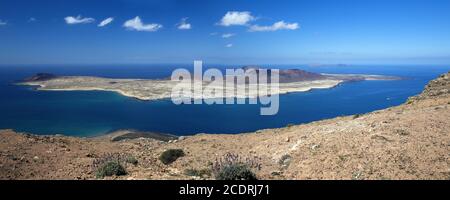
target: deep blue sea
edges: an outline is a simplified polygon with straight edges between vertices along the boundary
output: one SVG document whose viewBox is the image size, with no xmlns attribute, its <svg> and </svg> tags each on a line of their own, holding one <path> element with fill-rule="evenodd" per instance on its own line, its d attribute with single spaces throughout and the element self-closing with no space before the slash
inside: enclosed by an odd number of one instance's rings
<svg viewBox="0 0 450 200">
<path fill-rule="evenodd" d="M 401 76 L 407 78 L 399 81 L 367 81 L 346 83 L 332 89 L 314 90 L 309 92 L 295 93 L 280 96 L 280 109 L 278 114 L 273 116 L 259 116 L 261 105 L 174 105 L 170 100 L 142 101 L 122 96 L 113 92 L 92 91 L 88 92 L 70 91 L 36 91 L 29 87 L 13 85 L 15 82 L 40 72 L 53 73 L 59 75 L 85 75 L 118 78 L 160 78 L 170 76 L 173 69 L 180 67 L 193 68 L 189 65 L 165 65 L 156 65 L 60 66 L 0 66 L 0 129 L 13 129 L 18 131 L 39 134 L 62 134 L 76 136 L 92 136 L 104 134 L 119 129 L 132 129 L 182 135 L 187 135 L 199 133 L 234 133 L 255 131 L 260 129 L 281 127 L 291 124 L 298 124 L 345 115 L 364 113 L 401 104 L 409 97 L 420 93 L 427 82 L 441 74 L 450 70 L 450 67 L 428 65 L 416 66 L 375 65 L 367 66 L 324 66 L 314 67 L 297 65 L 285 66 L 268 65 L 263 67 L 297 68 L 315 72 L 330 73 L 373 74 Z"/>
</svg>

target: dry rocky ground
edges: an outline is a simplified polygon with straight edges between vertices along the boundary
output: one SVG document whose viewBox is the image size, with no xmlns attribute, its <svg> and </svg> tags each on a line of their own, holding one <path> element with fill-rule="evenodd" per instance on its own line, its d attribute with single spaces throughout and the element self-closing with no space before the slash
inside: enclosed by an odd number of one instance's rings
<svg viewBox="0 0 450 200">
<path fill-rule="evenodd" d="M 200 134 L 166 142 L 148 138 L 140 138 L 112 141 L 110 136 L 95 138 L 80 138 L 61 136 L 40 136 L 18 133 L 8 130 L 0 131 L 0 179 L 96 179 L 93 162 L 107 153 L 120 153 L 134 156 L 138 161 L 138 165 L 126 164 L 128 175 L 108 177 L 105 179 L 213 179 L 213 177 L 196 177 L 186 175 L 185 169 L 209 169 L 212 162 L 230 152 L 248 158 L 257 157 L 262 169 L 254 171 L 260 179 L 450 179 L 450 74 L 448 73 L 429 83 L 422 94 L 412 98 L 402 105 L 361 115 L 342 117 L 305 124 L 235 135 L 217 134 Z M 167 166 L 157 159 L 163 151 L 173 148 L 183 149 L 186 155 Z"/>
</svg>

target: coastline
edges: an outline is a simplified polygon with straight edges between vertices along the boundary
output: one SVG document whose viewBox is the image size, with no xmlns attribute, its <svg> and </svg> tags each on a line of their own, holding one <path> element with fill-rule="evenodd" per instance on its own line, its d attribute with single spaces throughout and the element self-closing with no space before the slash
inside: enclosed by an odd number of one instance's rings
<svg viewBox="0 0 450 200">
<path fill-rule="evenodd" d="M 232 153 L 247 158 L 257 158 L 262 168 L 255 172 L 259 179 L 267 180 L 334 179 L 356 180 L 417 179 L 439 179 L 446 180 L 450 178 L 449 149 L 450 140 L 448 119 L 450 119 L 450 72 L 430 82 L 421 94 L 412 97 L 402 105 L 359 115 L 340 117 L 274 129 L 267 129 L 254 132 L 233 135 L 227 134 L 199 134 L 165 142 L 149 138 L 139 137 L 116 141 L 111 141 L 111 137 L 95 138 L 82 138 L 63 136 L 41 136 L 25 134 L 19 134 L 9 130 L 0 131 L 1 166 L 0 179 L 96 179 L 91 163 L 108 153 L 132 155 L 140 162 L 136 165 L 126 165 L 128 175 L 108 177 L 105 179 L 144 180 L 214 179 L 210 176 L 195 176 L 185 173 L 185 170 L 193 169 L 198 170 L 208 169 L 208 164 L 228 153 Z M 158 161 L 159 155 L 167 149 L 183 149 L 187 154 L 170 165 L 165 165 Z"/>
</svg>

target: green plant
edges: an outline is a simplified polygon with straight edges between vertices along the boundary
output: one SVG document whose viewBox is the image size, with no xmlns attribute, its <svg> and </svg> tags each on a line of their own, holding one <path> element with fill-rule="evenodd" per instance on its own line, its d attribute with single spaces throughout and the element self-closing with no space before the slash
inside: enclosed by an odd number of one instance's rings
<svg viewBox="0 0 450 200">
<path fill-rule="evenodd" d="M 347 161 L 348 157 L 347 159 L 348 155 L 338 155 L 338 158 L 341 160 L 339 161 L 345 162 L 343 161 Z"/>
<path fill-rule="evenodd" d="M 99 167 L 96 172 L 96 177 L 99 178 L 103 178 L 107 176 L 111 176 L 116 175 L 116 176 L 127 175 L 127 171 L 125 169 L 119 162 L 115 161 L 110 161 L 112 162 L 108 162 Z"/>
<path fill-rule="evenodd" d="M 186 169 L 184 172 L 185 175 L 190 176 L 204 177 L 208 177 L 211 176 L 211 170 L 207 169 L 199 169 L 201 170 L 195 169 Z"/>
<path fill-rule="evenodd" d="M 111 176 L 115 175 L 117 176 L 126 175 L 127 173 L 126 169 L 124 167 L 126 163 L 132 163 L 130 164 L 136 163 L 137 165 L 137 160 L 131 155 L 130 154 L 118 153 L 105 153 L 94 159 L 92 165 L 93 172 L 96 174 L 97 178 L 102 178 L 106 176 Z"/>
<path fill-rule="evenodd" d="M 279 161 L 278 160 L 279 165 L 283 166 L 287 166 L 289 165 L 292 158 L 290 155 L 286 154 L 282 156 Z"/>
<path fill-rule="evenodd" d="M 183 150 L 181 149 L 170 149 L 165 151 L 160 155 L 159 159 L 163 164 L 167 165 L 172 163 L 178 159 L 179 157 L 183 157 L 185 154 Z"/>
<path fill-rule="evenodd" d="M 240 155 L 231 153 L 227 153 L 221 158 L 217 159 L 211 166 L 212 175 L 213 174 L 217 180 L 256 180 L 256 176 L 252 170 L 260 170 L 261 168 L 260 158 L 256 157 L 241 157 Z"/>
<path fill-rule="evenodd" d="M 218 180 L 257 180 L 256 175 L 251 171 L 247 165 L 239 164 L 232 164 L 234 165 L 229 165 L 224 167 L 220 170 L 216 176 L 217 181 Z"/>
<path fill-rule="evenodd" d="M 138 160 L 134 157 L 133 156 L 129 156 L 126 158 L 126 162 L 132 164 L 136 166 L 138 164 Z"/>
</svg>

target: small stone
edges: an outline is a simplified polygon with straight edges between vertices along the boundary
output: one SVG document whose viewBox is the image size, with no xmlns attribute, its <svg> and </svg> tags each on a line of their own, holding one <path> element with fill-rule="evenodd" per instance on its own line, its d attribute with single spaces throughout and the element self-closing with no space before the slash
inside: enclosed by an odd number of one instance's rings
<svg viewBox="0 0 450 200">
<path fill-rule="evenodd" d="M 317 144 L 315 144 L 311 146 L 311 150 L 315 150 L 321 146 Z"/>
<path fill-rule="evenodd" d="M 38 156 L 34 156 L 33 159 L 35 161 L 39 160 L 39 157 Z"/>
<path fill-rule="evenodd" d="M 94 158 L 95 156 L 95 155 L 91 153 L 87 153 L 85 156 L 89 158 Z"/>
<path fill-rule="evenodd" d="M 409 132 L 405 130 L 401 129 L 397 129 L 395 132 L 399 135 L 405 136 L 409 135 Z"/>
<path fill-rule="evenodd" d="M 274 176 L 280 176 L 281 174 L 281 172 L 279 171 L 275 171 L 271 172 L 271 175 Z"/>
<path fill-rule="evenodd" d="M 388 138 L 384 136 L 380 135 L 373 135 L 372 137 L 371 135 L 371 139 L 380 140 L 389 142 L 391 141 L 393 141 Z"/>
</svg>

